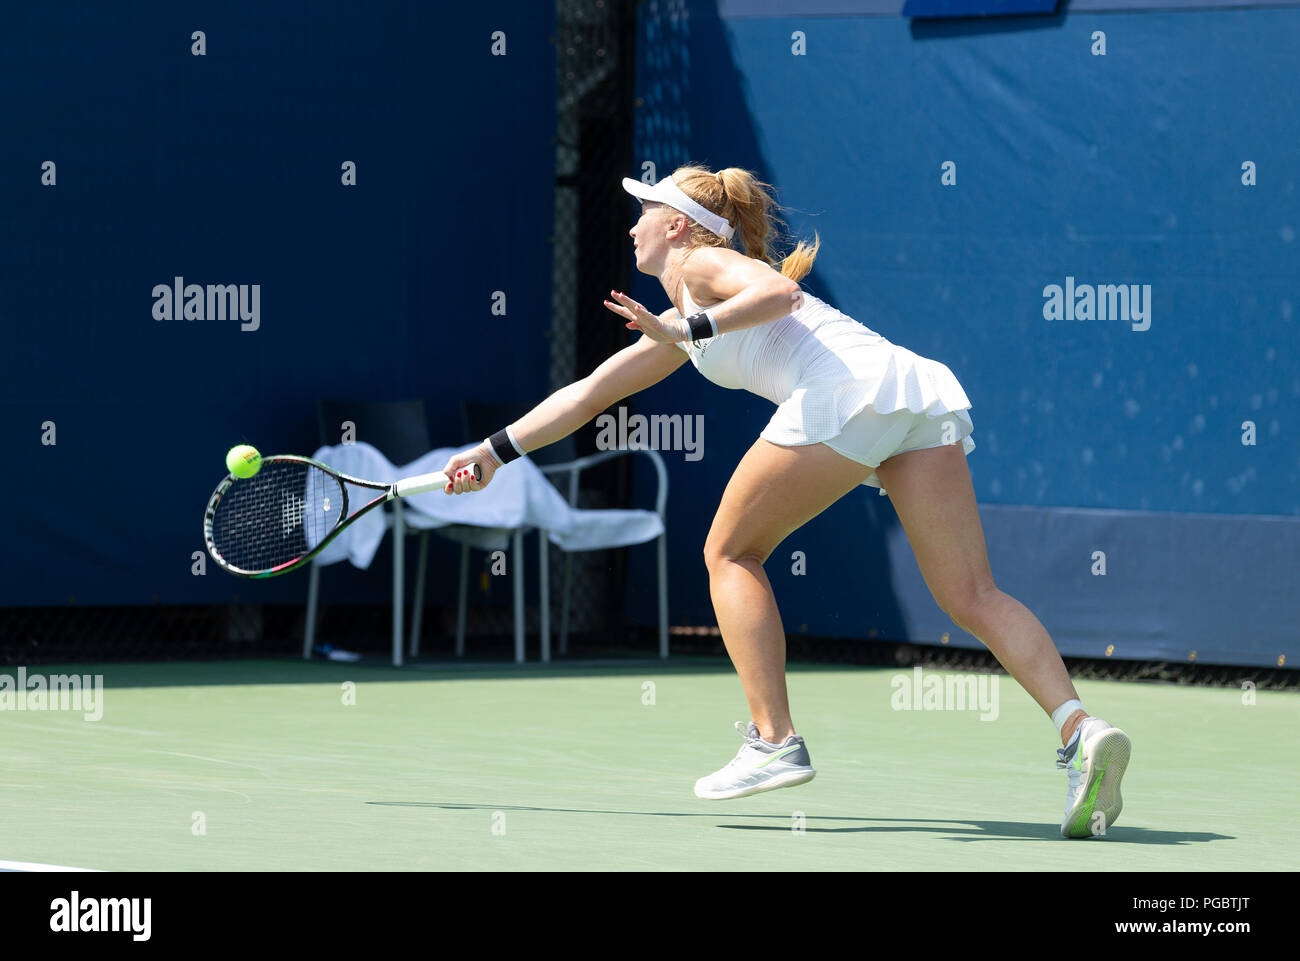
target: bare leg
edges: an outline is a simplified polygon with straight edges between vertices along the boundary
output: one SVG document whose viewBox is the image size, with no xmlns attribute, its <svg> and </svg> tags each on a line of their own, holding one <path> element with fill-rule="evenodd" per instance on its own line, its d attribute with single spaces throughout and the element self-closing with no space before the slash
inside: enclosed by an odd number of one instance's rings
<svg viewBox="0 0 1300 961">
<path fill-rule="evenodd" d="M 752 718 L 764 740 L 779 743 L 795 731 L 790 715 L 785 677 L 785 633 L 763 562 L 783 539 L 866 479 L 871 469 L 850 461 L 821 444 L 786 448 L 759 439 L 741 461 L 726 488 L 705 545 L 705 558 L 710 578 L 710 592 L 723 639 L 744 688 Z"/>
<path fill-rule="evenodd" d="M 881 464 L 877 473 L 902 522 L 922 574 L 937 603 L 961 627 L 981 640 L 1003 666 L 1048 714 L 1063 703 L 1078 696 L 1051 637 L 1033 613 L 1022 604 L 997 588 L 990 572 L 985 541 L 964 452 L 958 444 L 896 455 Z M 1077 710 L 1062 729 L 1062 743 L 1067 741 L 1085 715 Z"/>
</svg>

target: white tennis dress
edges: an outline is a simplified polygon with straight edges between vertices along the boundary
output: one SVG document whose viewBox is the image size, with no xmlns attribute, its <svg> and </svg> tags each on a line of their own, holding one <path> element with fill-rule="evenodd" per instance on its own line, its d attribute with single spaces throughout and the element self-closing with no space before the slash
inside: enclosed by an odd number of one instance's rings
<svg viewBox="0 0 1300 961">
<path fill-rule="evenodd" d="M 694 343 L 677 343 L 701 374 L 720 387 L 749 390 L 778 406 L 760 438 L 781 446 L 800 446 L 823 442 L 856 461 L 874 467 L 895 453 L 935 446 L 940 421 L 951 422 L 949 444 L 960 438 L 966 455 L 974 449 L 969 399 L 953 373 L 944 365 L 899 346 L 805 291 L 802 305 L 794 312 L 773 322 L 726 333 Z M 685 316 L 701 311 L 683 284 Z M 881 487 L 874 470 L 863 484 Z M 915 416 L 879 417 L 905 411 Z M 871 407 L 873 413 L 854 418 Z"/>
</svg>

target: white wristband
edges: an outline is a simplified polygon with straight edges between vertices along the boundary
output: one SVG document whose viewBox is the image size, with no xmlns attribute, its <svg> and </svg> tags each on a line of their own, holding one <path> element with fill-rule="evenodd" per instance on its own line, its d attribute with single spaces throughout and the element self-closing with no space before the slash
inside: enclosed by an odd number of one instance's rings
<svg viewBox="0 0 1300 961">
<path fill-rule="evenodd" d="M 674 315 L 670 320 L 674 327 L 674 335 L 677 342 L 691 342 L 691 333 L 689 325 L 683 315 L 674 309 Z"/>
<path fill-rule="evenodd" d="M 517 453 L 521 456 L 525 456 L 526 452 L 521 446 L 515 437 L 513 433 L 512 427 L 508 425 L 505 429 L 507 437 Z"/>
</svg>

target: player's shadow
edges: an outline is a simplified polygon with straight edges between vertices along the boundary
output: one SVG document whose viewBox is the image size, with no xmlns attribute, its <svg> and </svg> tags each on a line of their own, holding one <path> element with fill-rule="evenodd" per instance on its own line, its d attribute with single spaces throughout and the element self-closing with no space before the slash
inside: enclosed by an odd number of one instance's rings
<svg viewBox="0 0 1300 961">
<path fill-rule="evenodd" d="M 935 834 L 939 839 L 966 842 L 986 840 L 1062 841 L 1059 825 L 1047 823 L 963 820 L 883 818 L 810 818 L 806 820 L 804 830 L 808 833 L 856 833 L 873 832 L 888 833 L 909 832 Z M 1145 828 L 1124 826 L 1111 828 L 1101 840 L 1117 843 L 1133 843 L 1153 845 L 1171 845 L 1219 840 L 1235 840 L 1233 836 L 1207 832 L 1181 832 L 1150 830 Z M 791 826 L 720 824 L 720 828 L 742 830 L 791 831 Z M 813 821 L 874 821 L 883 823 L 864 826 L 833 827 L 813 825 Z M 782 819 L 788 822 L 790 817 L 782 815 Z"/>
<path fill-rule="evenodd" d="M 942 819 L 805 816 L 801 830 L 807 833 L 922 833 L 938 835 L 938 839 L 967 842 L 985 840 L 1062 841 L 1058 824 L 1050 823 Z M 714 819 L 736 816 L 704 812 L 662 812 L 557 808 L 536 806 L 438 802 L 372 801 L 364 803 L 379 806 L 423 807 L 450 810 L 500 811 L 524 811 L 544 813 Z M 1102 841 L 1156 845 L 1172 845 L 1220 840 L 1236 840 L 1233 836 L 1208 832 L 1164 831 L 1125 826 L 1109 829 Z M 720 829 L 789 832 L 793 829 L 791 816 L 784 814 L 740 815 L 750 819 L 782 822 L 778 824 L 717 824 Z M 848 826 L 839 826 L 839 822 L 848 822 Z"/>
</svg>

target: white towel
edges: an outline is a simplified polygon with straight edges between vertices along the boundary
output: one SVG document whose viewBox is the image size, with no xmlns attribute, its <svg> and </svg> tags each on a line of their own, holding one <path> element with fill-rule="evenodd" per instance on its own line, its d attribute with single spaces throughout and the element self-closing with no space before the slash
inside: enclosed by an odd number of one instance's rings
<svg viewBox="0 0 1300 961">
<path fill-rule="evenodd" d="M 488 550 L 505 548 L 511 531 L 522 527 L 547 529 L 552 542 L 567 550 L 586 550 L 641 543 L 656 536 L 664 530 L 657 514 L 646 511 L 591 511 L 570 509 L 550 480 L 525 456 L 498 470 L 487 488 L 479 492 L 451 497 L 437 490 L 403 498 L 405 523 L 415 529 L 438 529 L 441 535 Z M 443 469 L 450 458 L 462 448 L 436 448 L 410 464 L 395 467 L 373 445 L 358 443 L 320 448 L 311 456 L 334 470 L 362 479 L 386 482 Z M 330 564 L 346 559 L 358 568 L 368 569 L 388 527 L 382 508 L 376 508 L 343 531 L 317 558 L 317 563 Z M 349 514 L 381 492 L 348 484 Z"/>
</svg>

